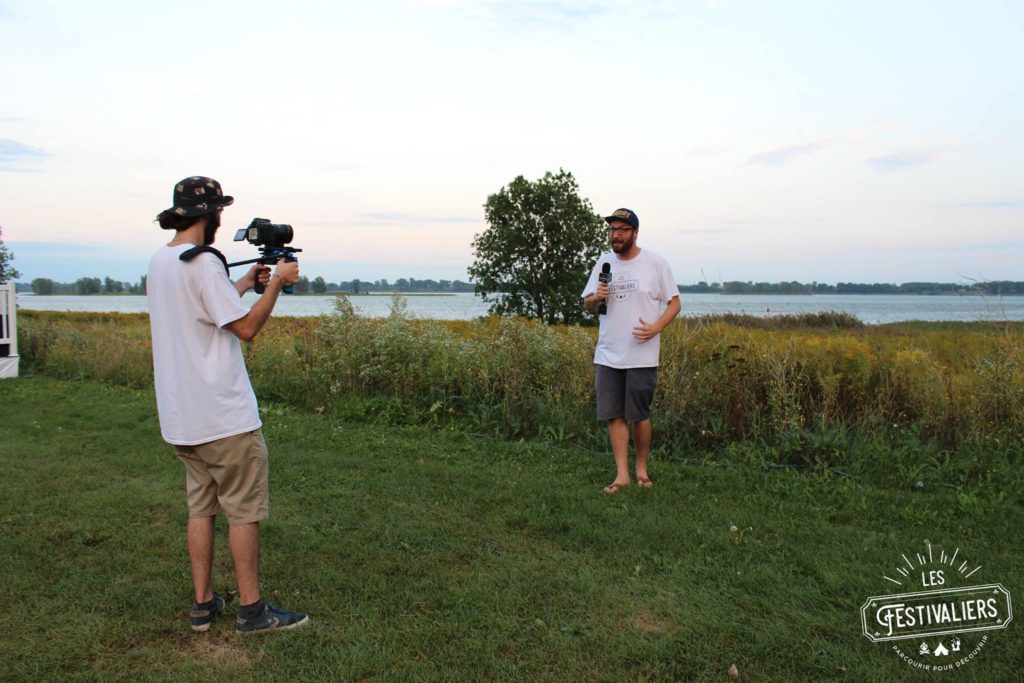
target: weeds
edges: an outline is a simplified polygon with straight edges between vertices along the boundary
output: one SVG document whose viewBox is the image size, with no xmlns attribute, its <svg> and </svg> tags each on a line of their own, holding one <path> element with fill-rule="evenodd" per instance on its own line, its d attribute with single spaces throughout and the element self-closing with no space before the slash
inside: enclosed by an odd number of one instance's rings
<svg viewBox="0 0 1024 683">
<path fill-rule="evenodd" d="M 1018 324 L 865 326 L 841 313 L 756 319 L 735 315 L 678 321 L 663 334 L 658 394 L 655 399 L 654 442 L 663 452 L 735 455 L 738 443 L 743 453 L 769 464 L 856 471 L 866 462 L 877 462 L 872 450 L 903 453 L 888 473 L 902 482 L 928 480 L 937 467 L 945 480 L 971 479 L 969 461 L 1019 460 L 1024 443 L 1024 337 Z M 341 296 L 335 313 L 317 318 L 274 318 L 244 353 L 258 396 L 313 411 L 351 415 L 393 424 L 451 425 L 472 432 L 605 450 L 606 436 L 594 416 L 592 355 L 596 331 L 589 328 L 548 326 L 517 318 L 487 318 L 470 321 L 428 321 L 410 317 L 398 296 L 387 318 L 359 317 Z M 136 388 L 152 384 L 148 325 L 146 315 L 46 313 L 26 311 L 18 328 L 25 367 L 35 373 L 66 379 L 94 379 Z M 929 464 L 941 451 L 953 454 L 946 465 Z"/>
</svg>

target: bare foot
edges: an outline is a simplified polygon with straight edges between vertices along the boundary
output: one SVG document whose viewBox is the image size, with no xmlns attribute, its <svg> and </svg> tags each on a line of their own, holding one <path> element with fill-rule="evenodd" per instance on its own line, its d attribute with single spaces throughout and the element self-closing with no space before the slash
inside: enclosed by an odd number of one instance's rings
<svg viewBox="0 0 1024 683">
<path fill-rule="evenodd" d="M 613 494 L 617 493 L 621 489 L 630 486 L 629 480 L 624 482 L 614 482 L 602 489 L 604 493 L 609 494 Z"/>
</svg>

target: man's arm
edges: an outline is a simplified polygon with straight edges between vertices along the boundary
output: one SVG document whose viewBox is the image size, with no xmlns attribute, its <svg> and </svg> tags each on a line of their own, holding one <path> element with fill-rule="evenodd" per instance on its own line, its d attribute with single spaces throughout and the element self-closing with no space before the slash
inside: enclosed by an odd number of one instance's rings
<svg viewBox="0 0 1024 683">
<path fill-rule="evenodd" d="M 681 303 L 678 295 L 672 298 L 667 305 L 666 309 L 658 319 L 652 324 L 648 323 L 641 318 L 639 320 L 639 324 L 633 328 L 633 336 L 641 343 L 648 341 L 661 333 L 666 326 L 677 316 L 681 309 Z"/>
<path fill-rule="evenodd" d="M 608 284 L 603 282 L 598 282 L 596 291 L 587 295 L 583 300 L 583 304 L 586 310 L 593 311 L 597 309 L 602 300 L 607 299 L 608 289 Z"/>
<path fill-rule="evenodd" d="M 234 283 L 235 289 L 241 297 L 250 290 L 254 288 L 257 282 L 266 286 L 269 281 L 271 269 L 267 266 L 260 264 L 255 264 L 250 268 L 248 272 Z"/>
<path fill-rule="evenodd" d="M 287 285 L 294 285 L 299 280 L 299 272 L 298 263 L 294 261 L 288 263 L 282 260 L 277 263 L 275 272 L 266 284 L 266 288 L 264 292 L 245 316 L 223 326 L 243 341 L 251 341 L 259 332 L 269 318 L 282 289 Z"/>
</svg>

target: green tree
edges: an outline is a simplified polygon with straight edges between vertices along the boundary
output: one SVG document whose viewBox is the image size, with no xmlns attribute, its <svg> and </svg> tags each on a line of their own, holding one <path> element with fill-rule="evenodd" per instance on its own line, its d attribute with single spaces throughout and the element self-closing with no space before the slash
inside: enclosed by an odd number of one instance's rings
<svg viewBox="0 0 1024 683">
<path fill-rule="evenodd" d="M 123 282 L 115 280 L 109 276 L 104 279 L 103 288 L 103 292 L 108 294 L 117 293 L 123 293 L 124 289 Z"/>
<path fill-rule="evenodd" d="M 0 239 L 0 283 L 16 280 L 20 276 L 20 272 L 13 268 L 13 264 L 14 255 L 3 243 L 2 239 Z M 2 237 L 2 228 L 0 228 L 0 237 Z"/>
<path fill-rule="evenodd" d="M 146 283 L 147 275 L 142 275 L 138 284 L 134 284 L 130 286 L 130 292 L 134 294 L 140 294 L 144 295 L 147 293 L 146 288 Z"/>
<path fill-rule="evenodd" d="M 85 295 L 100 294 L 102 287 L 102 281 L 98 278 L 94 278 L 82 277 L 75 281 L 75 288 L 78 295 Z"/>
<path fill-rule="evenodd" d="M 353 294 L 360 294 L 360 290 L 361 282 L 359 279 L 354 279 L 352 282 L 351 290 Z"/>
<path fill-rule="evenodd" d="M 305 294 L 309 293 L 310 287 L 310 282 L 307 276 L 301 276 L 298 280 L 293 286 L 293 292 L 297 294 Z"/>
<path fill-rule="evenodd" d="M 593 264 L 607 245 L 604 221 L 593 210 L 589 200 L 579 197 L 577 184 L 572 174 L 560 169 L 556 175 L 549 172 L 533 183 L 520 176 L 488 198 L 484 206 L 488 228 L 473 238 L 475 261 L 467 270 L 475 282 L 475 291 L 485 301 L 493 302 L 489 312 L 498 315 L 516 315 L 539 319 L 549 324 L 592 322 L 592 318 L 583 308 L 580 297 Z"/>
<path fill-rule="evenodd" d="M 34 278 L 31 284 L 33 293 L 39 295 L 52 295 L 54 292 L 54 280 L 47 278 Z"/>
<path fill-rule="evenodd" d="M 312 289 L 313 293 L 318 294 L 322 294 L 326 293 L 327 289 L 327 284 L 325 280 L 322 276 L 317 276 L 312 282 Z"/>
</svg>

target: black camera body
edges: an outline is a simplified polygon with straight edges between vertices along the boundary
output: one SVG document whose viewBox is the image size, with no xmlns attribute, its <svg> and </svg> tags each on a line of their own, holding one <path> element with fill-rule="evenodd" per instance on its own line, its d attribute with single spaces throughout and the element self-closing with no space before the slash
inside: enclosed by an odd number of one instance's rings
<svg viewBox="0 0 1024 683">
<path fill-rule="evenodd" d="M 233 241 L 240 241 L 244 240 L 260 248 L 260 254 L 259 258 L 228 264 L 232 266 L 254 263 L 266 265 L 274 265 L 282 258 L 287 262 L 297 261 L 296 253 L 303 249 L 288 246 L 294 235 L 292 226 L 285 224 L 274 224 L 269 219 L 261 218 L 254 218 L 248 226 L 237 231 Z M 257 281 L 255 288 L 256 293 L 262 293 L 265 287 Z M 283 291 L 287 293 L 292 293 L 292 286 L 286 286 Z"/>
<path fill-rule="evenodd" d="M 256 246 L 272 249 L 281 249 L 293 239 L 294 234 L 292 226 L 284 224 L 273 224 L 269 219 L 261 218 L 254 218 L 248 227 L 239 229 L 234 237 L 234 241 L 240 241 L 245 240 Z"/>
</svg>

